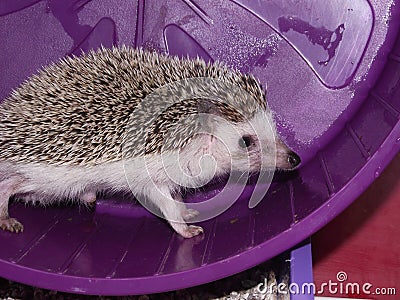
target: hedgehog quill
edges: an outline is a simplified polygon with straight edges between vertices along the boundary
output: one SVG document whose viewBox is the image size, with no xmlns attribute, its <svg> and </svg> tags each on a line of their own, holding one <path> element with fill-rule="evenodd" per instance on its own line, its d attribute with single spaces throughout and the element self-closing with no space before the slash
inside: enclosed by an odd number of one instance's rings
<svg viewBox="0 0 400 300">
<path fill-rule="evenodd" d="M 87 204 L 95 203 L 97 194 L 105 190 L 130 192 L 133 188 L 135 196 L 140 195 L 157 207 L 175 231 L 185 238 L 190 238 L 203 232 L 201 227 L 185 223 L 199 212 L 186 208 L 181 198 L 181 190 L 185 187 L 200 186 L 212 177 L 223 175 L 233 170 L 255 172 L 263 168 L 292 170 L 300 164 L 300 158 L 277 137 L 274 125 L 270 134 L 255 134 L 264 130 L 265 118 L 273 124 L 272 115 L 266 104 L 263 89 L 254 77 L 231 70 L 219 63 L 206 63 L 200 59 L 183 59 L 123 46 L 89 52 L 79 57 L 67 57 L 44 68 L 20 85 L 0 106 L 0 228 L 14 232 L 21 232 L 24 226 L 8 213 L 9 198 L 14 196 L 21 201 L 34 201 L 45 205 L 55 201 L 75 200 Z M 174 83 L 191 78 L 205 78 L 241 89 L 254 100 L 254 105 L 240 93 L 225 89 L 218 93 L 219 97 L 230 101 L 219 101 L 205 96 L 185 98 L 185 92 L 192 93 L 193 89 L 205 92 L 214 88 L 201 82 L 194 87 L 184 83 L 174 90 Z M 157 101 L 165 96 L 160 90 L 164 86 L 171 87 L 168 91 L 177 101 L 163 109 L 153 119 L 147 116 L 158 107 Z M 144 160 L 151 177 L 143 176 L 141 166 Z M 179 156 L 179 173 L 173 159 Z M 143 100 L 154 97 L 153 101 L 145 105 Z M 202 159 L 206 156 L 212 158 L 212 162 Z M 128 185 L 126 175 L 133 184 Z M 202 118 L 191 118 L 200 115 L 206 116 Z"/>
</svg>

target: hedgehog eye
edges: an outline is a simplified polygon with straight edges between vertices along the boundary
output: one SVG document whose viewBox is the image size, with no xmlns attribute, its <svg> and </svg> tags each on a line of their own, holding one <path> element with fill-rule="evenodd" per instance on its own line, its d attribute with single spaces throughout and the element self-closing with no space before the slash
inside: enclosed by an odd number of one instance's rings
<svg viewBox="0 0 400 300">
<path fill-rule="evenodd" d="M 251 136 L 247 135 L 239 139 L 239 146 L 242 148 L 247 148 L 254 144 L 254 142 Z"/>
</svg>

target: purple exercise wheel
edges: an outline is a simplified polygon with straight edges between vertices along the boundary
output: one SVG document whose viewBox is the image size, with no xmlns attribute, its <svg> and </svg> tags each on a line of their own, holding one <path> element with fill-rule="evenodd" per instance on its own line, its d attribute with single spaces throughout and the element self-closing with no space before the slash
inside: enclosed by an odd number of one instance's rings
<svg viewBox="0 0 400 300">
<path fill-rule="evenodd" d="M 31 285 L 68 292 L 111 295 L 153 293 L 184 288 L 220 279 L 254 266 L 292 247 L 309 236 L 331 220 L 351 203 L 381 172 L 400 149 L 400 40 L 396 38 L 399 33 L 400 0 L 341 0 L 329 1 L 307 0 L 276 0 L 262 1 L 240 0 L 207 1 L 131 0 L 108 1 L 92 0 L 1 0 L 0 5 L 0 100 L 4 98 L 25 79 L 42 67 L 66 55 L 104 46 L 124 44 L 182 56 L 199 56 L 208 61 L 223 61 L 233 68 L 252 73 L 268 86 L 266 94 L 270 107 L 275 113 L 279 133 L 289 146 L 301 156 L 303 163 L 297 172 L 276 177 L 265 198 L 253 209 L 248 209 L 248 199 L 252 189 L 251 183 L 235 204 L 224 213 L 213 219 L 200 224 L 206 231 L 202 237 L 186 240 L 176 235 L 164 220 L 151 215 L 143 208 L 116 195 L 100 200 L 94 212 L 74 206 L 44 208 L 28 206 L 16 202 L 11 204 L 9 212 L 24 224 L 25 230 L 21 235 L 0 231 L 0 276 Z M 189 195 L 198 201 L 213 189 Z"/>
</svg>

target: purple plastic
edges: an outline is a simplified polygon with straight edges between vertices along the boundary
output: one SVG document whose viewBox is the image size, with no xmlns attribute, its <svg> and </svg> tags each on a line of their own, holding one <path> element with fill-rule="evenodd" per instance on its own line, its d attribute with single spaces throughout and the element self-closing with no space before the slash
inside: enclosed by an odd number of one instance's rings
<svg viewBox="0 0 400 300">
<path fill-rule="evenodd" d="M 313 287 L 309 288 L 310 285 L 314 283 L 313 276 L 313 270 L 311 243 L 309 242 L 291 251 L 290 259 L 291 263 L 290 281 L 293 287 L 290 288 L 291 293 L 291 300 L 314 300 L 314 295 L 317 291 L 313 291 Z"/>
<path fill-rule="evenodd" d="M 296 245 L 327 223 L 351 203 L 383 170 L 400 148 L 400 39 L 395 40 L 399 32 L 400 1 L 389 0 L 295 1 L 278 0 L 262 1 L 229 0 L 219 1 L 163 1 L 35 0 L 2 0 L 0 4 L 0 99 L 4 99 L 18 85 L 41 67 L 64 56 L 99 47 L 126 44 L 176 55 L 194 57 L 198 55 L 208 61 L 220 60 L 244 72 L 250 72 L 269 85 L 266 94 L 270 107 L 274 110 L 280 135 L 301 156 L 303 164 L 298 172 L 276 180 L 261 203 L 253 209 L 248 209 L 247 201 L 252 189 L 250 185 L 230 209 L 215 219 L 202 223 L 206 234 L 189 240 L 177 236 L 166 223 L 118 195 L 100 200 L 94 213 L 78 207 L 29 207 L 16 203 L 10 206 L 10 213 L 21 220 L 27 230 L 21 235 L 0 231 L 0 276 L 39 287 L 78 293 L 117 295 L 152 293 L 188 287 L 222 278 L 256 265 Z M 213 188 L 190 196 L 188 200 L 196 201 L 214 192 Z"/>
</svg>

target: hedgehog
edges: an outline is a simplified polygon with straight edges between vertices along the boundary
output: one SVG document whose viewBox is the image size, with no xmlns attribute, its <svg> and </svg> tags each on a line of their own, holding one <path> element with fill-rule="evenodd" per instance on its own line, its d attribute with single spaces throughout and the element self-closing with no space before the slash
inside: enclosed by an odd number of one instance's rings
<svg viewBox="0 0 400 300">
<path fill-rule="evenodd" d="M 254 76 L 233 70 L 219 62 L 206 62 L 202 59 L 181 58 L 125 46 L 91 50 L 78 56 L 68 56 L 40 70 L 15 89 L 0 105 L 0 227 L 11 232 L 23 232 L 23 225 L 16 219 L 9 216 L 8 205 L 11 197 L 28 202 L 33 201 L 46 205 L 54 201 L 76 200 L 87 205 L 94 205 L 100 192 L 109 190 L 115 192 L 133 192 L 136 197 L 142 197 L 157 208 L 177 233 L 186 238 L 190 238 L 204 232 L 201 227 L 186 223 L 199 213 L 192 209 L 187 209 L 182 199 L 182 191 L 187 187 L 201 186 L 212 178 L 225 175 L 232 171 L 246 172 L 257 172 L 261 169 L 274 169 L 292 170 L 300 164 L 300 157 L 286 146 L 277 136 L 272 114 L 266 103 L 264 90 Z M 266 130 L 266 122 L 271 124 L 271 131 Z M 151 176 L 145 176 L 143 166 Z M 177 156 L 180 162 L 173 161 Z"/>
</svg>

